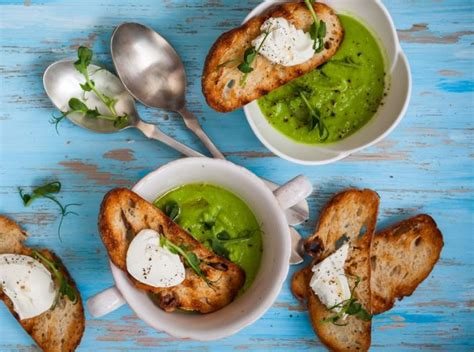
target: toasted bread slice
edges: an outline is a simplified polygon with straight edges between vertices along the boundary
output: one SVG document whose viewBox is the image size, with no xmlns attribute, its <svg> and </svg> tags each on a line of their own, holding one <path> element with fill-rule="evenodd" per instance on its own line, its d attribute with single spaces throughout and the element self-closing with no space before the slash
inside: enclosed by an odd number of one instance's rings
<svg viewBox="0 0 474 352">
<path fill-rule="evenodd" d="M 224 64 L 243 60 L 245 50 L 251 46 L 251 42 L 261 34 L 260 26 L 270 17 L 282 17 L 286 19 L 296 27 L 307 32 L 313 21 L 310 12 L 304 3 L 285 3 L 272 7 L 265 14 L 253 18 L 241 26 L 221 35 L 213 45 L 206 59 L 202 79 L 202 89 L 208 105 L 219 112 L 229 112 L 265 95 L 271 91 L 300 76 L 314 69 L 327 61 L 335 54 L 343 39 L 344 31 L 337 15 L 330 7 L 319 2 L 312 5 L 319 19 L 325 22 L 327 27 L 327 32 L 324 39 L 325 47 L 320 53 L 316 53 L 310 60 L 299 65 L 288 67 L 273 63 L 259 54 L 252 65 L 254 69 L 249 75 L 245 85 L 241 84 L 243 73 L 237 68 L 238 64 L 228 65 Z"/>
<path fill-rule="evenodd" d="M 372 314 L 379 314 L 392 308 L 397 298 L 401 299 L 405 296 L 410 296 L 421 282 L 429 275 L 439 258 L 443 244 L 443 238 L 435 222 L 430 216 L 422 214 L 398 223 L 376 234 L 373 241 L 371 252 L 371 288 Z"/>
<path fill-rule="evenodd" d="M 375 229 L 378 211 L 379 197 L 375 191 L 350 189 L 334 196 L 322 211 L 316 232 L 306 241 L 305 246 L 314 259 L 306 275 L 307 283 L 312 273 L 310 268 L 333 253 L 343 242 L 348 241 L 350 248 L 344 267 L 345 273 L 348 279 L 350 287 L 354 288 L 356 277 L 361 280 L 354 292 L 355 297 L 365 310 L 371 312 L 370 285 L 370 248 Z M 322 320 L 334 315 L 319 299 L 312 290 L 307 289 L 308 308 L 313 328 L 321 340 L 329 349 L 337 351 L 365 351 L 369 349 L 371 341 L 371 322 L 362 320 L 354 316 L 349 316 L 345 319 L 344 326 L 335 325 L 330 323 L 323 323 Z"/>
<path fill-rule="evenodd" d="M 311 271 L 312 266 L 311 265 L 299 270 L 294 273 L 291 282 L 291 290 L 293 295 L 302 303 L 306 302 L 308 295 L 309 283 L 312 272 Z"/>
<path fill-rule="evenodd" d="M 107 193 L 102 203 L 99 218 L 99 230 L 112 262 L 123 271 L 127 272 L 126 263 L 126 256 L 129 244 L 135 235 L 143 229 L 152 229 L 162 234 L 176 245 L 184 245 L 201 260 L 200 268 L 211 283 L 209 284 L 193 270 L 187 267 L 185 274 L 185 279 L 181 284 L 167 288 L 159 288 L 147 285 L 139 282 L 129 275 L 133 283 L 139 288 L 157 295 L 155 300 L 159 306 L 166 311 L 171 311 L 178 309 L 207 313 L 215 311 L 229 304 L 236 296 L 245 281 L 245 272 L 237 265 L 228 260 L 213 253 L 170 219 L 159 209 L 130 190 L 122 188 L 117 188 Z"/>
<path fill-rule="evenodd" d="M 42 255 L 60 264 L 60 270 L 68 279 L 70 285 L 75 289 L 78 299 L 76 303 L 71 302 L 67 297 L 62 297 L 53 308 L 33 318 L 20 320 L 14 309 L 11 300 L 4 294 L 0 285 L 0 298 L 5 304 L 24 329 L 35 341 L 42 350 L 48 352 L 59 352 L 74 351 L 79 344 L 83 334 L 85 326 L 85 319 L 82 301 L 78 290 L 74 282 L 58 257 L 52 252 L 45 249 L 40 250 Z M 27 239 L 27 234 L 22 230 L 18 224 L 6 217 L 0 215 L 0 254 L 12 254 L 31 255 L 33 250 L 23 245 L 23 241 Z"/>
</svg>

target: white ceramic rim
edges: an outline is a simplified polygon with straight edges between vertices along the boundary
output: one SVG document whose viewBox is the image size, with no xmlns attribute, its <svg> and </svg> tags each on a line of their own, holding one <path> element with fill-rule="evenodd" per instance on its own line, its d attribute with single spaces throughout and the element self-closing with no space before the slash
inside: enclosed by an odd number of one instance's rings
<svg viewBox="0 0 474 352">
<path fill-rule="evenodd" d="M 334 157 L 315 161 L 302 160 L 291 156 L 284 153 L 275 147 L 263 137 L 252 118 L 248 107 L 252 102 L 243 108 L 247 120 L 252 130 L 263 145 L 276 155 L 284 159 L 297 164 L 315 166 L 329 164 L 343 159 L 352 154 L 367 148 L 379 142 L 390 134 L 398 125 L 405 116 L 407 110 L 411 99 L 412 87 L 412 79 L 411 68 L 407 58 L 400 44 L 394 22 L 389 12 L 383 3 L 379 0 L 372 0 L 377 4 L 384 13 L 389 22 L 392 33 L 391 34 L 395 41 L 397 51 L 391 64 L 390 71 L 392 73 L 396 65 L 402 63 L 407 69 L 407 73 L 408 83 L 406 88 L 407 94 L 401 110 L 397 117 L 386 131 L 376 137 L 371 141 L 364 144 L 358 147 L 341 152 L 333 151 L 327 148 L 326 152 L 334 155 Z M 265 10 L 270 4 L 285 3 L 285 0 L 265 0 L 252 10 L 242 23 L 244 23 L 257 14 Z M 364 125 L 361 129 L 364 129 Z M 294 144 L 300 144 L 296 142 Z"/>
<path fill-rule="evenodd" d="M 170 335 L 177 338 L 188 338 L 199 341 L 208 341 L 215 340 L 230 336 L 235 334 L 241 330 L 257 321 L 273 304 L 279 294 L 288 275 L 291 250 L 291 240 L 288 225 L 284 213 L 273 194 L 260 178 L 247 169 L 243 167 L 226 160 L 206 158 L 195 158 L 189 157 L 170 162 L 160 167 L 146 175 L 133 186 L 132 190 L 134 191 L 153 178 L 155 174 L 161 172 L 165 169 L 172 168 L 179 163 L 191 162 L 195 160 L 203 160 L 208 163 L 219 163 L 224 164 L 233 169 L 243 177 L 247 177 L 253 182 L 260 184 L 261 191 L 266 195 L 269 200 L 268 206 L 274 208 L 275 213 L 279 214 L 275 221 L 279 221 L 282 232 L 287 232 L 286 234 L 282 233 L 284 245 L 287 250 L 285 255 L 280 259 L 281 267 L 279 271 L 279 276 L 274 278 L 276 284 L 273 290 L 268 293 L 255 310 L 251 311 L 245 318 L 241 318 L 239 322 L 223 331 L 209 331 L 205 336 L 202 334 L 196 335 L 191 332 L 178 332 L 168 329 L 165 321 L 163 321 L 161 326 L 157 326 L 156 321 L 150 318 L 150 314 L 143 312 L 140 305 L 135 301 L 134 296 L 135 292 L 142 292 L 134 287 L 131 291 L 128 286 L 132 285 L 126 274 L 118 268 L 110 261 L 109 262 L 116 287 L 122 295 L 127 303 L 137 316 L 147 324 L 158 331 L 165 332 Z M 141 195 L 138 190 L 137 194 Z"/>
</svg>

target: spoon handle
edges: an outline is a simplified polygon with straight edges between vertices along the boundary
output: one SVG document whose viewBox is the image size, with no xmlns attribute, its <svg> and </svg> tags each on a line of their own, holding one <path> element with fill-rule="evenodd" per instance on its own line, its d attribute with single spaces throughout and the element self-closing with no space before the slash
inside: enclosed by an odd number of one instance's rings
<svg viewBox="0 0 474 352">
<path fill-rule="evenodd" d="M 211 140 L 206 134 L 202 128 L 196 116 L 185 107 L 183 107 L 179 112 L 183 118 L 186 126 L 197 136 L 204 145 L 210 152 L 214 158 L 225 159 L 224 155 L 220 152 Z"/>
<path fill-rule="evenodd" d="M 186 156 L 191 157 L 204 157 L 204 155 L 192 149 L 172 138 L 164 133 L 156 126 L 152 124 L 146 123 L 140 120 L 135 127 L 139 129 L 146 137 L 157 140 L 165 144 Z"/>
</svg>

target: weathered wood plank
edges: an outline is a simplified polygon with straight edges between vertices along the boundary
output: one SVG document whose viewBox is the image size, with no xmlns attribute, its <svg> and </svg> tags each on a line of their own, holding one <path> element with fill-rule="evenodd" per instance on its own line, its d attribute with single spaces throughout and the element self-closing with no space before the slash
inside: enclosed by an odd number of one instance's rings
<svg viewBox="0 0 474 352">
<path fill-rule="evenodd" d="M 100 61 L 112 68 L 108 44 L 113 27 L 124 21 L 138 21 L 157 29 L 171 42 L 182 56 L 187 70 L 189 84 L 187 98 L 208 133 L 231 160 L 278 183 L 304 172 L 313 180 L 315 191 L 310 200 L 312 219 L 298 229 L 305 235 L 311 234 L 319 209 L 332 194 L 349 186 L 369 187 L 378 191 L 382 197 L 380 220 L 382 226 L 420 212 L 433 214 L 445 236 L 445 245 L 440 262 L 430 276 L 412 296 L 397 304 L 393 310 L 374 319 L 373 350 L 470 350 L 474 348 L 472 331 L 474 250 L 473 151 L 473 49 L 472 2 L 468 0 L 394 0 L 385 2 L 394 18 L 402 44 L 409 58 L 413 73 L 413 96 L 406 118 L 386 140 L 341 162 L 323 167 L 301 167 L 276 158 L 260 144 L 247 125 L 242 110 L 223 116 L 207 107 L 200 91 L 200 76 L 204 58 L 210 45 L 221 32 L 237 25 L 259 1 L 206 0 L 122 1 L 105 0 L 63 1 L 42 0 L 8 1 L 0 0 L 0 213 L 6 213 L 20 221 L 32 234 L 29 243 L 50 247 L 63 257 L 86 298 L 112 284 L 105 251 L 97 235 L 96 218 L 101 197 L 110 187 L 131 185 L 154 168 L 178 157 L 177 153 L 133 131 L 104 136 L 90 133 L 68 123 L 61 125 L 59 137 L 48 121 L 54 110 L 43 91 L 41 77 L 44 70 L 52 61 L 75 54 L 75 47 L 84 44 L 92 46 Z M 89 319 L 81 350 L 240 350 L 262 351 L 273 350 L 313 350 L 322 348 L 310 327 L 307 316 L 291 295 L 287 284 L 272 309 L 258 322 L 235 336 L 217 342 L 207 343 L 179 340 L 152 330 L 136 318 L 127 306 L 102 319 Z M 65 187 L 61 198 L 66 202 L 81 203 L 79 215 L 65 218 L 61 243 L 57 237 L 57 210 L 53 204 L 40 201 L 25 210 L 16 192 L 18 186 L 29 186 L 58 177 Z M 197 139 L 188 132 L 177 115 L 140 106 L 139 110 L 145 120 L 156 123 L 172 136 L 204 152 Z M 35 349 L 31 341 L 2 305 L 0 311 L 0 350 L 28 351 Z"/>
</svg>

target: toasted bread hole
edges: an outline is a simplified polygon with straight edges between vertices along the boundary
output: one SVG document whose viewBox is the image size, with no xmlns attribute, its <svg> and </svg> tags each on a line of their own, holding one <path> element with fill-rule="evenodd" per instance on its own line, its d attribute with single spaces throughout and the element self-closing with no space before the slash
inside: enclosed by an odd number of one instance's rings
<svg viewBox="0 0 474 352">
<path fill-rule="evenodd" d="M 358 217 L 361 216 L 362 212 L 362 207 L 359 207 L 356 213 L 356 214 Z"/>
<path fill-rule="evenodd" d="M 136 206 L 136 202 L 134 200 L 130 199 L 128 201 L 128 206 L 132 208 L 135 208 Z"/>
<path fill-rule="evenodd" d="M 335 245 L 336 246 L 336 250 L 340 248 L 345 242 L 349 241 L 349 238 L 345 232 L 336 242 Z"/>
<path fill-rule="evenodd" d="M 417 237 L 414 242 L 415 247 L 419 246 L 419 244 L 420 244 L 422 240 L 421 236 L 419 237 Z"/>
<path fill-rule="evenodd" d="M 126 215 L 122 209 L 121 214 L 121 219 L 125 228 L 125 237 L 126 241 L 131 242 L 134 236 L 131 226 L 127 219 Z"/>
<path fill-rule="evenodd" d="M 371 269 L 374 270 L 376 269 L 376 263 L 377 262 L 376 258 L 377 260 L 376 256 L 372 256 L 371 259 Z"/>
<path fill-rule="evenodd" d="M 227 264 L 219 262 L 215 263 L 209 263 L 208 265 L 212 267 L 217 270 L 225 272 L 229 269 L 228 268 Z"/>
<path fill-rule="evenodd" d="M 390 276 L 394 276 L 399 274 L 401 269 L 400 265 L 398 265 L 394 267 L 391 271 Z"/>
</svg>

